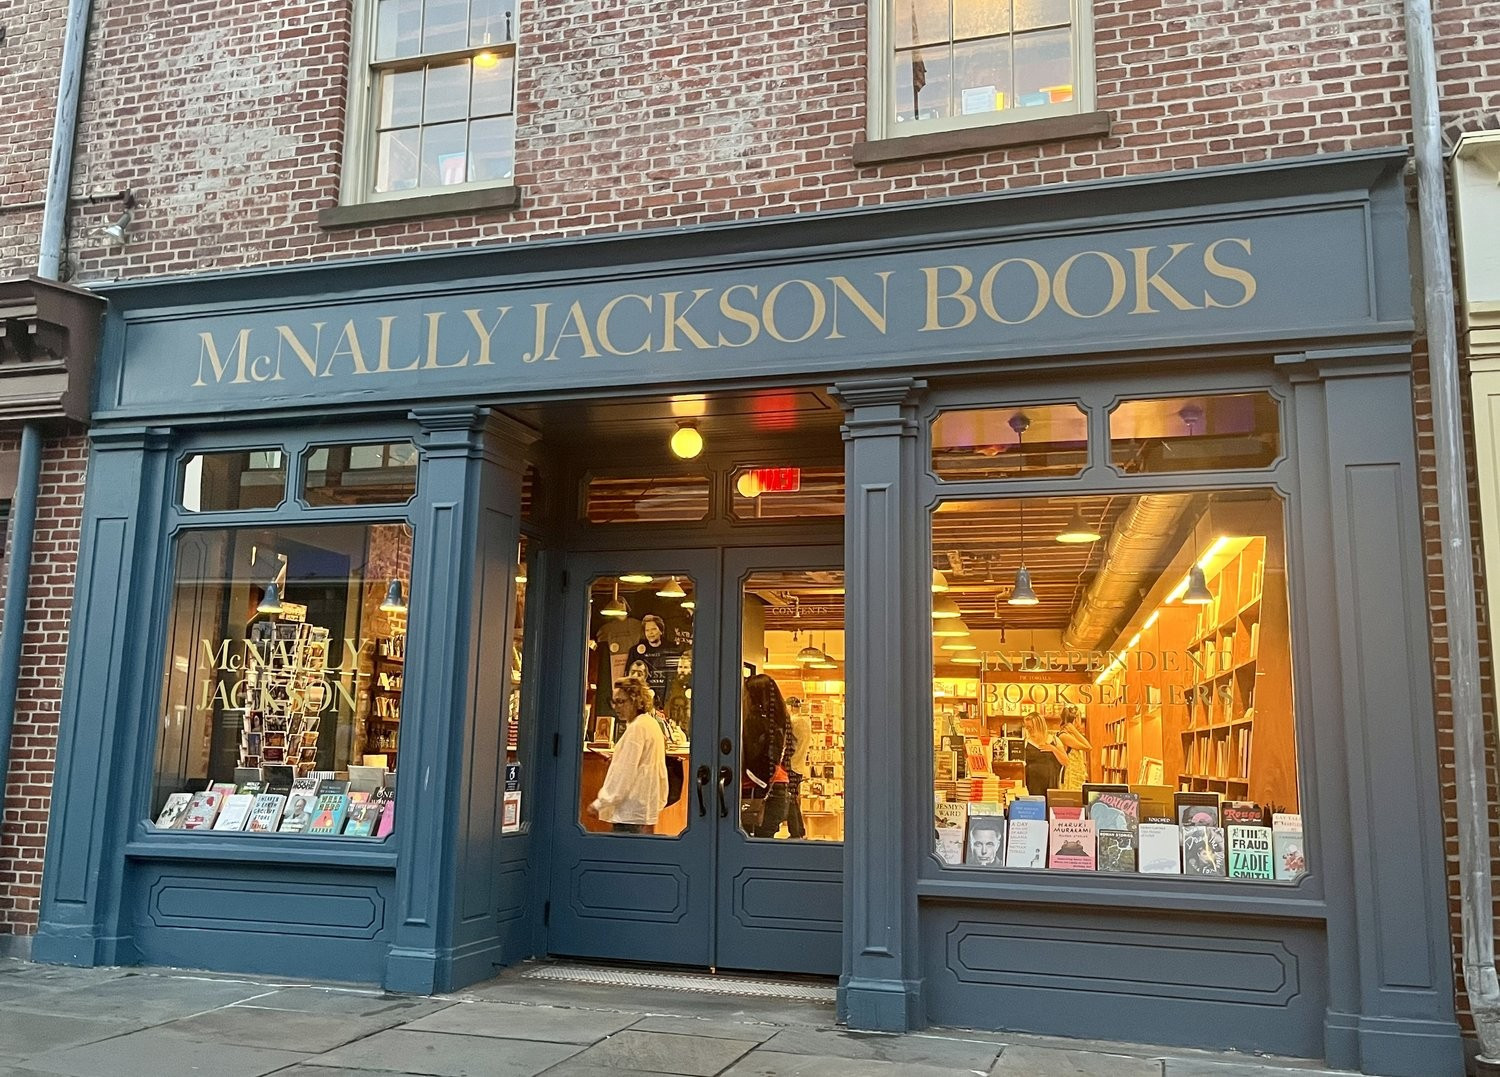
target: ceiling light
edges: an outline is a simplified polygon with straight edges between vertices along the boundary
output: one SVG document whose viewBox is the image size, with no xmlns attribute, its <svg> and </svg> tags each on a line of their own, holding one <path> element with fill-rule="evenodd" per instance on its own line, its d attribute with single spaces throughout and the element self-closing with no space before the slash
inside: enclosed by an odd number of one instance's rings
<svg viewBox="0 0 1500 1077">
<path fill-rule="evenodd" d="M 667 584 L 656 592 L 658 597 L 672 599 L 680 599 L 686 597 L 686 593 L 675 576 L 671 576 Z"/>
<path fill-rule="evenodd" d="M 628 605 L 619 597 L 618 582 L 614 584 L 613 598 L 599 609 L 602 617 L 621 619 L 627 617 L 629 613 Z"/>
<path fill-rule="evenodd" d="M 522 585 L 526 584 L 528 581 L 527 571 L 524 565 L 519 567 L 515 577 L 515 582 Z"/>
<path fill-rule="evenodd" d="M 954 617 L 935 620 L 932 633 L 935 638 L 962 638 L 970 635 L 970 630 L 961 618 Z"/>
<path fill-rule="evenodd" d="M 1194 564 L 1189 573 L 1186 589 L 1182 597 L 1183 604 L 1203 605 L 1213 602 L 1213 596 L 1207 585 L 1204 570 L 1200 565 Z"/>
<path fill-rule="evenodd" d="M 688 596 L 683 599 L 680 604 L 681 608 L 691 611 L 696 609 L 696 603 L 691 596 Z"/>
<path fill-rule="evenodd" d="M 933 602 L 932 617 L 936 620 L 959 618 L 962 612 L 954 600 L 945 595 L 936 596 Z"/>
<path fill-rule="evenodd" d="M 800 665 L 815 666 L 827 657 L 821 649 L 809 643 L 798 651 L 796 659 Z"/>
<path fill-rule="evenodd" d="M 788 663 L 776 662 L 778 663 L 767 662 L 762 665 L 762 670 L 790 671 L 800 669 L 799 665 L 795 663 Z"/>
<path fill-rule="evenodd" d="M 124 211 L 111 223 L 100 228 L 99 232 L 111 246 L 122 246 L 127 240 L 129 228 L 133 221 L 133 211 L 139 203 L 133 191 L 126 190 L 119 195 Z"/>
<path fill-rule="evenodd" d="M 1007 600 L 1007 604 L 1019 606 L 1033 606 L 1038 604 L 1039 600 L 1033 589 L 1027 567 L 1023 565 L 1018 568 L 1015 583 L 1011 593 Z"/>
<path fill-rule="evenodd" d="M 981 656 L 964 654 L 953 656 L 950 660 L 953 664 L 982 665 L 984 660 Z"/>
<path fill-rule="evenodd" d="M 956 638 L 944 639 L 938 649 L 945 651 L 970 651 L 978 649 L 978 645 L 972 642 L 969 637 L 958 637 Z"/>
<path fill-rule="evenodd" d="M 670 440 L 670 446 L 673 453 L 680 459 L 688 460 L 693 459 L 700 455 L 704 446 L 704 439 L 693 422 L 680 422 Z"/>
<path fill-rule="evenodd" d="M 654 579 L 653 575 L 641 573 L 626 573 L 619 577 L 620 582 L 635 585 L 644 585 L 652 583 Z"/>
<path fill-rule="evenodd" d="M 399 612 L 404 613 L 408 609 L 403 597 L 400 579 L 391 579 L 384 599 L 379 607 L 380 611 L 391 613 Z"/>
<path fill-rule="evenodd" d="M 1066 526 L 1056 536 L 1056 542 L 1070 544 L 1083 544 L 1098 541 L 1102 536 L 1098 530 L 1088 525 L 1084 519 L 1081 509 L 1075 507 Z"/>
<path fill-rule="evenodd" d="M 942 571 L 935 568 L 933 571 L 931 589 L 935 593 L 940 593 L 948 591 L 949 585 L 947 578 Z"/>
</svg>

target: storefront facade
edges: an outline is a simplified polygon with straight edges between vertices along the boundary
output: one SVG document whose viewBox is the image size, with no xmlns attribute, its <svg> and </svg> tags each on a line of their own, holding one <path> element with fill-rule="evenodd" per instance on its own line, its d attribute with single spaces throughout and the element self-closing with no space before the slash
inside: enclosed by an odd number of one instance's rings
<svg viewBox="0 0 1500 1077">
<path fill-rule="evenodd" d="M 1400 153 L 1382 152 L 768 222 L 111 286 L 103 349 L 36 960 L 164 964 L 349 979 L 417 993 L 454 989 L 528 956 L 551 953 L 840 975 L 840 1011 L 853 1028 L 902 1029 L 938 1024 L 1277 1052 L 1383 1073 L 1456 1072 L 1462 1058 L 1453 1005 L 1411 407 L 1411 293 Z M 1097 785 L 1108 761 L 1118 783 L 1247 801 L 1300 818 L 1308 870 L 1295 881 L 954 865 L 935 852 L 933 803 L 991 802 L 989 791 L 960 797 L 939 746 L 970 722 L 1002 742 L 1023 716 L 1002 704 L 1023 685 L 1084 704 Z M 654 581 L 624 604 L 696 595 L 681 761 L 680 825 L 647 838 L 591 825 L 590 752 L 612 663 L 594 664 L 628 569 Z M 746 641 L 754 591 L 840 606 L 841 629 L 817 621 L 822 651 L 842 647 L 842 686 L 818 716 L 832 749 L 820 806 L 841 800 L 838 827 L 802 842 L 758 842 L 742 811 L 740 677 L 763 672 Z M 292 766 L 296 751 L 314 768 L 359 766 L 401 776 L 391 832 L 380 839 L 158 830 L 164 797 L 257 766 Z M 1055 505 L 1121 530 L 1154 507 L 1170 521 L 1098 632 L 1027 618 L 995 583 L 1028 562 L 1027 503 Z M 697 515 L 640 515 L 623 528 L 590 515 L 591 483 L 632 459 L 611 455 L 608 408 L 660 400 L 657 433 L 738 413 Z M 743 465 L 842 468 L 842 520 L 809 512 L 748 526 L 733 501 Z M 1174 609 L 1195 572 L 1225 605 L 1223 687 L 1131 680 L 1180 654 L 1201 665 L 1208 630 Z M 974 585 L 953 598 L 965 621 L 995 611 L 973 678 L 949 661 L 937 636 L 939 562 Z M 1206 461 L 1153 456 L 1165 414 L 1214 439 Z M 1117 759 L 1100 736 L 1143 715 L 1137 704 L 1175 714 Z M 754 417 L 822 413 L 785 440 Z M 362 714 L 330 749 L 314 714 Z M 1082 593 L 1109 569 L 1087 556 L 1066 568 Z M 290 700 L 257 714 L 244 693 L 282 684 Z M 1013 781 L 997 747 L 967 773 Z M 800 642 L 795 621 L 754 605 L 765 626 Z M 1226 596 L 1229 550 L 1255 588 Z M 1231 412 L 1248 424 L 1233 438 L 1213 426 Z M 1243 765 L 1188 765 L 1233 750 Z M 1148 645 L 1176 618 L 1184 638 Z M 1041 456 L 1010 453 L 1050 434 Z M 506 818 L 507 778 L 522 810 Z"/>
</svg>

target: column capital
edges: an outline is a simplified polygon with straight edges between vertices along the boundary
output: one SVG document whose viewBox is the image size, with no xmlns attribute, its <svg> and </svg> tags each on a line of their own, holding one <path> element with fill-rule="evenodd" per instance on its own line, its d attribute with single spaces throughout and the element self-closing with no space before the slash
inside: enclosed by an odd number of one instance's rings
<svg viewBox="0 0 1500 1077">
<path fill-rule="evenodd" d="M 162 451 L 170 446 L 174 433 L 173 428 L 164 426 L 131 425 L 100 428 L 92 428 L 88 434 L 91 450 L 99 452 L 120 451 Z"/>
<path fill-rule="evenodd" d="M 829 392 L 844 408 L 847 418 L 840 431 L 846 440 L 868 437 L 915 436 L 917 428 L 915 411 L 927 388 L 926 380 L 910 378 L 874 378 L 843 381 L 831 386 Z"/>
</svg>

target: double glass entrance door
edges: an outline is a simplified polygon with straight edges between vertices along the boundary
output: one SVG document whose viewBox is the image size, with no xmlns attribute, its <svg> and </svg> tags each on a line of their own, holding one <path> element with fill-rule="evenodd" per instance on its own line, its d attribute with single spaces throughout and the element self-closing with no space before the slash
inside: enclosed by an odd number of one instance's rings
<svg viewBox="0 0 1500 1077">
<path fill-rule="evenodd" d="M 739 969 L 836 974 L 841 961 L 843 796 L 843 585 L 840 548 L 806 547 L 768 550 L 696 550 L 577 555 L 568 562 L 561 641 L 564 647 L 549 923 L 549 950 L 556 954 Z"/>
</svg>

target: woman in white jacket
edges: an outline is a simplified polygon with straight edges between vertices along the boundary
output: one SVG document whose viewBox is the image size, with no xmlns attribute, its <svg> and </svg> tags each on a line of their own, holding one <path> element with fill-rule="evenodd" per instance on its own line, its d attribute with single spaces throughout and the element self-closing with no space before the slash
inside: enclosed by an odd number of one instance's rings
<svg viewBox="0 0 1500 1077">
<path fill-rule="evenodd" d="M 666 749 L 662 728 L 652 710 L 653 693 L 643 678 L 627 677 L 614 682 L 611 702 L 617 718 L 626 722 L 626 728 L 614 748 L 614 753 L 598 795 L 589 807 L 590 813 L 611 825 L 613 831 L 625 833 L 652 833 L 667 799 Z"/>
</svg>

